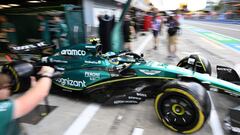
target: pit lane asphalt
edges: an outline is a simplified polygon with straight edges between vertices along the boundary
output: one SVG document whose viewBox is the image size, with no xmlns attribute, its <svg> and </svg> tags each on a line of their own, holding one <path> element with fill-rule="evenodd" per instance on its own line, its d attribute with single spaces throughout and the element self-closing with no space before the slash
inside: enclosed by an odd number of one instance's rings
<svg viewBox="0 0 240 135">
<path fill-rule="evenodd" d="M 240 25 L 235 24 L 231 24 L 217 23 L 212 22 L 196 21 L 185 20 L 184 23 L 185 24 L 189 24 L 189 25 L 198 27 L 204 29 L 213 31 L 218 33 L 221 34 L 235 38 L 240 39 Z"/>
<path fill-rule="evenodd" d="M 148 100 L 137 105 L 120 105 L 109 107 L 101 106 L 94 116 L 86 125 L 80 135 L 129 135 L 133 134 L 134 129 L 138 128 L 142 129 L 144 135 L 175 135 L 179 134 L 168 130 L 158 121 L 153 108 L 153 100 Z M 165 63 L 176 65 L 179 60 L 191 53 L 195 52 L 207 57 L 211 61 L 214 74 L 212 75 L 216 77 L 216 72 L 215 68 L 216 64 L 228 66 L 233 66 L 239 62 L 239 54 L 226 47 L 216 44 L 188 30 L 184 29 L 179 37 L 178 52 L 177 54 L 179 58 L 173 60 L 167 59 L 167 48 L 166 33 L 160 37 L 160 43 L 157 50 L 153 50 L 153 41 L 147 42 L 143 51 L 145 59 L 149 60 L 153 60 Z M 30 135 L 61 135 L 67 130 L 91 103 L 86 100 L 67 97 L 64 95 L 60 96 L 57 94 L 51 94 L 49 97 L 49 101 L 50 105 L 58 106 L 57 108 L 36 125 L 24 124 L 22 125 Z M 222 123 L 227 112 L 227 108 L 239 105 L 240 101 L 237 99 L 219 94 L 211 93 L 213 100 L 215 106 L 221 122 Z M 213 135 L 211 127 L 207 121 L 205 126 L 198 132 L 193 135 Z M 140 36 L 133 44 L 136 51 L 144 40 L 149 36 L 148 35 L 144 36 Z"/>
</svg>

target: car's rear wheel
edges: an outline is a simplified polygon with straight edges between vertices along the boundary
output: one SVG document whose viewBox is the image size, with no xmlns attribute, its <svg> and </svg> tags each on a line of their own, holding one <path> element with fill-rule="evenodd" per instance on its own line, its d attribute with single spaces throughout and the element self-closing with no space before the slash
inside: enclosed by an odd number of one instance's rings
<svg viewBox="0 0 240 135">
<path fill-rule="evenodd" d="M 155 99 L 155 100 L 154 104 L 156 113 L 159 119 L 165 126 L 174 131 L 182 133 L 187 134 L 193 133 L 201 129 L 204 124 L 206 121 L 210 113 L 211 107 L 210 100 L 208 94 L 204 88 L 204 87 L 199 84 L 200 83 L 192 82 L 177 81 L 179 80 L 175 81 L 172 81 L 163 86 L 163 92 L 158 94 Z"/>
</svg>

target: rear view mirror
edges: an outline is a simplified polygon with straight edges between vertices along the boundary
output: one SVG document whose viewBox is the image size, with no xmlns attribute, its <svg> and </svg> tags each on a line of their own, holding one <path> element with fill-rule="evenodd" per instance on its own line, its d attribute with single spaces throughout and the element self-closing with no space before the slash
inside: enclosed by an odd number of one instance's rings
<svg viewBox="0 0 240 135">
<path fill-rule="evenodd" d="M 239 84 L 240 82 L 240 80 L 239 76 L 235 70 L 231 68 L 222 66 L 217 66 L 217 78 L 227 81 L 234 83 L 235 83 Z"/>
</svg>

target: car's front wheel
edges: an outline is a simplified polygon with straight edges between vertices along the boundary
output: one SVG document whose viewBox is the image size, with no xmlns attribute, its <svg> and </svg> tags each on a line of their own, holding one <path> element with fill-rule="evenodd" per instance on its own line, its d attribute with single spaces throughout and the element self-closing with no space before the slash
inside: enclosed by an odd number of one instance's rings
<svg viewBox="0 0 240 135">
<path fill-rule="evenodd" d="M 175 80 L 177 81 L 172 81 L 163 86 L 163 92 L 158 94 L 155 99 L 154 105 L 155 107 L 155 111 L 159 119 L 165 126 L 174 131 L 182 133 L 187 134 L 193 133 L 201 129 L 210 114 L 211 106 L 210 100 L 208 94 L 204 88 L 204 87 L 199 84 L 200 83 L 192 82 L 187 82 L 181 81 Z"/>
</svg>

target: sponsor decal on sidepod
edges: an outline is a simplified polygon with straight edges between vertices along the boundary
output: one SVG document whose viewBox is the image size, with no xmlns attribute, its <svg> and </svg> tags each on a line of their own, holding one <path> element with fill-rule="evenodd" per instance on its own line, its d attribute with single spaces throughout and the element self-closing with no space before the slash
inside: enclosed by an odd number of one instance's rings
<svg viewBox="0 0 240 135">
<path fill-rule="evenodd" d="M 61 50 L 60 54 L 63 55 L 76 56 L 85 56 L 86 55 L 86 51 L 82 50 L 68 49 L 64 50 Z"/>
<path fill-rule="evenodd" d="M 80 81 L 76 80 L 72 80 L 68 78 L 59 78 L 55 80 L 62 85 L 66 86 L 67 84 L 67 86 L 80 87 L 86 87 L 86 82 L 83 80 Z"/>
<path fill-rule="evenodd" d="M 90 80 L 95 80 L 100 79 L 100 73 L 90 72 L 85 72 L 85 77 L 90 78 Z"/>
</svg>

